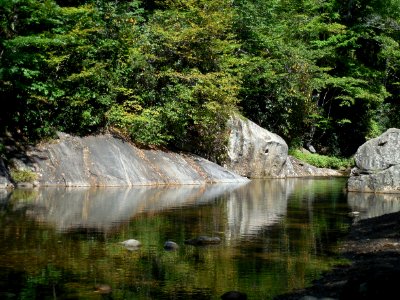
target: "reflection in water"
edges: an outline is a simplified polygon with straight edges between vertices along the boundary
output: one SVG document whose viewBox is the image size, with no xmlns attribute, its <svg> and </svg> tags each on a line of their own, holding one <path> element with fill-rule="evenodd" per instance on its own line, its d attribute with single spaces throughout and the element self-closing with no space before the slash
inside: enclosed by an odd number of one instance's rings
<svg viewBox="0 0 400 300">
<path fill-rule="evenodd" d="M 348 203 L 352 210 L 361 213 L 357 216 L 357 220 L 362 219 L 377 217 L 382 215 L 396 212 L 400 211 L 400 194 L 384 194 L 366 193 L 348 192 Z"/>
<path fill-rule="evenodd" d="M 106 231 L 124 222 L 128 221 L 136 215 L 145 212 L 153 213 L 172 208 L 193 205 L 199 205 L 207 203 L 222 195 L 226 195 L 241 186 L 239 184 L 228 184 L 202 185 L 167 186 L 155 187 L 109 188 L 48 188 L 38 190 L 35 198 L 27 201 L 23 199 L 17 199 L 19 209 L 27 205 L 27 213 L 30 217 L 34 217 L 37 221 L 52 224 L 58 229 L 64 231 L 79 228 L 88 228 L 100 231 Z"/>
<path fill-rule="evenodd" d="M 339 238 L 346 233 L 348 207 L 343 192 L 345 181 L 341 179 L 288 179 L 284 180 L 257 180 L 241 185 L 224 184 L 201 186 L 114 188 L 86 189 L 82 188 L 66 189 L 51 188 L 35 190 L 17 190 L 0 202 L 0 298 L 33 299 L 100 299 L 99 286 L 107 286 L 107 297 L 114 299 L 219 299 L 224 292 L 234 290 L 246 292 L 249 299 L 272 299 L 274 295 L 302 287 L 318 276 L 322 270 L 329 268 L 334 261 L 333 251 Z M 185 240 L 201 235 L 218 236 L 223 241 L 219 244 L 206 247 L 198 247 L 184 244 Z M 142 247 L 136 251 L 127 251 L 119 242 L 132 238 L 140 240 Z M 163 246 L 168 239 L 180 245 L 177 251 L 165 251 Z"/>
<path fill-rule="evenodd" d="M 228 225 L 225 235 L 228 240 L 257 234 L 262 228 L 274 224 L 286 214 L 288 198 L 295 188 L 306 191 L 315 184 L 316 180 L 304 179 L 292 179 L 288 180 L 254 180 L 249 183 L 237 184 L 196 185 L 176 186 L 119 188 L 51 188 L 41 189 L 36 192 L 35 196 L 27 201 L 23 199 L 17 199 L 18 203 L 15 207 L 19 209 L 25 207 L 26 214 L 40 222 L 52 224 L 59 230 L 64 231 L 82 228 L 86 228 L 98 231 L 106 231 L 124 222 L 143 212 L 154 213 L 169 209 L 187 206 L 202 205 L 209 203 L 220 197 L 228 197 L 226 202 Z M 310 201 L 314 195 L 314 190 L 312 194 L 307 196 Z"/>
<path fill-rule="evenodd" d="M 292 191 L 297 179 L 291 180 L 255 180 L 249 183 L 244 187 L 238 189 L 231 195 L 227 204 L 228 226 L 226 234 L 226 239 L 232 239 L 254 235 L 264 227 L 271 225 L 277 222 L 280 218 L 286 214 L 288 197 Z"/>
<path fill-rule="evenodd" d="M 98 231 L 106 231 L 124 222 L 143 212 L 154 213 L 169 209 L 187 206 L 203 205 L 213 201 L 219 197 L 227 197 L 227 210 L 228 228 L 225 234 L 227 239 L 236 238 L 256 234 L 264 227 L 275 223 L 286 214 L 288 198 L 298 180 L 294 180 L 254 181 L 240 185 L 224 184 L 200 186 L 196 185 L 166 187 L 138 187 L 125 189 L 117 188 L 103 189 L 75 188 L 71 189 L 59 188 L 50 188 L 38 190 L 35 197 L 26 201 L 17 198 L 18 203 L 15 207 L 19 209 L 25 208 L 28 215 L 37 221 L 54 225 L 58 230 L 69 231 L 74 229 L 85 228 Z"/>
</svg>

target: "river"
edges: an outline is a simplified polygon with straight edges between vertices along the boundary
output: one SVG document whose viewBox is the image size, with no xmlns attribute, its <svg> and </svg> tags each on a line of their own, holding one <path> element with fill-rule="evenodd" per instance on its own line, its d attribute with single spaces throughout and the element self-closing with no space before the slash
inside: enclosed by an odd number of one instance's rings
<svg viewBox="0 0 400 300">
<path fill-rule="evenodd" d="M 383 199 L 378 205 L 366 196 L 345 193 L 346 178 L 304 179 L 256 180 L 243 184 L 194 185 L 165 187 L 103 188 L 47 188 L 32 190 L 19 189 L 0 197 L 0 299 L 219 299 L 222 294 L 233 289 L 247 294 L 248 299 L 271 299 L 275 296 L 308 285 L 324 271 L 341 261 L 336 252 L 339 242 L 344 238 L 353 219 L 348 213 L 356 210 L 360 212 L 357 219 L 400 210 L 398 200 Z M 186 245 L 183 241 L 202 235 L 222 238 L 220 244 L 205 246 Z M 137 239 L 143 244 L 136 250 L 126 249 L 120 242 L 129 239 Z M 162 246 L 168 239 L 180 245 L 178 251 L 165 251 Z"/>
</svg>

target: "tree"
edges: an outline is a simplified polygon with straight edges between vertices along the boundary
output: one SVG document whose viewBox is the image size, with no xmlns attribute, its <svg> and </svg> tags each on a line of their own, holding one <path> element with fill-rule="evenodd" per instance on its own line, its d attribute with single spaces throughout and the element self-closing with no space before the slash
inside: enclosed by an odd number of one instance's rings
<svg viewBox="0 0 400 300">
<path fill-rule="evenodd" d="M 165 145 L 198 153 L 211 159 L 218 160 L 218 156 L 224 152 L 224 144 L 225 124 L 230 112 L 236 109 L 239 77 L 235 74 L 237 62 L 235 52 L 238 47 L 231 31 L 233 12 L 230 2 L 225 0 L 211 1 L 164 1 L 160 9 L 155 10 L 143 28 L 139 50 L 146 57 L 146 68 L 151 71 L 142 71 L 144 80 L 148 85 L 146 89 L 137 86 L 133 80 L 127 84 L 132 91 L 133 100 L 126 99 L 117 107 L 113 107 L 109 115 L 114 123 L 120 115 L 125 118 L 124 127 L 129 128 L 134 140 L 146 144 Z"/>
<path fill-rule="evenodd" d="M 395 19 L 398 14 L 399 1 L 390 1 L 389 5 L 384 5 L 379 1 L 320 1 L 314 0 L 292 1 L 262 1 L 242 0 L 235 1 L 239 16 L 236 22 L 236 28 L 242 42 L 248 66 L 240 94 L 243 98 L 242 105 L 247 116 L 263 126 L 283 136 L 293 145 L 315 144 L 320 151 L 324 150 L 332 154 L 351 155 L 365 139 L 375 136 L 384 130 L 388 125 L 380 116 L 387 110 L 390 93 L 395 85 L 388 82 L 388 75 L 393 76 L 393 58 L 398 57 L 394 52 L 396 41 L 397 23 Z"/>
<path fill-rule="evenodd" d="M 70 6 L 73 1 L 58 1 L 65 6 L 60 6 L 53 0 L 17 0 L 10 2 L 2 1 L 2 32 L 1 81 L 0 92 L 3 98 L 8 100 L 11 104 L 7 110 L 2 111 L 2 123 L 7 125 L 7 130 L 20 132 L 33 139 L 49 136 L 55 129 L 80 134 L 86 134 L 105 126 L 106 122 L 105 113 L 113 104 L 121 74 L 117 72 L 127 51 L 127 43 L 134 39 L 141 12 L 138 1 L 130 1 L 117 4 L 113 1 L 75 1 L 79 6 Z"/>
</svg>

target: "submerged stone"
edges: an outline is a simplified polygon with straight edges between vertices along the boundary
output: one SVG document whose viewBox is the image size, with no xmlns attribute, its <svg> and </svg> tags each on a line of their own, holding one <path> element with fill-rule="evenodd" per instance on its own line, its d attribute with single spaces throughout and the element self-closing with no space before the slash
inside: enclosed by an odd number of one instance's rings
<svg viewBox="0 0 400 300">
<path fill-rule="evenodd" d="M 168 251 L 172 251 L 177 250 L 179 249 L 179 245 L 176 243 L 172 241 L 168 241 L 164 243 L 164 249 Z"/>
<path fill-rule="evenodd" d="M 185 244 L 193 245 L 197 246 L 208 245 L 217 244 L 221 243 L 221 239 L 218 237 L 199 236 L 199 237 L 187 240 L 185 240 Z"/>
<path fill-rule="evenodd" d="M 222 300 L 247 300 L 247 294 L 243 293 L 244 292 L 234 291 L 230 291 L 225 293 L 220 297 Z"/>
<path fill-rule="evenodd" d="M 140 241 L 133 239 L 129 239 L 120 243 L 129 250 L 135 250 L 141 247 L 141 245 L 142 245 Z"/>
</svg>

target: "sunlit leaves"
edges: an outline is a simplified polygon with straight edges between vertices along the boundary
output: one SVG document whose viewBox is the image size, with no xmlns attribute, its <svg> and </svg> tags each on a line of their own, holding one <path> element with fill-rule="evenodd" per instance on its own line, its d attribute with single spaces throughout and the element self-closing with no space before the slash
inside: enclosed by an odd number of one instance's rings
<svg viewBox="0 0 400 300">
<path fill-rule="evenodd" d="M 289 142 L 304 143 L 314 139 L 316 148 L 334 152 L 344 152 L 338 147 L 347 147 L 349 155 L 365 137 L 400 123 L 397 111 L 400 93 L 399 8 L 399 0 L 384 1 L 290 0 L 216 0 L 163 1 L 27 0 L 0 1 L 0 79 L 0 94 L 2 99 L 8 99 L 10 105 L 0 112 L 0 116 L 8 128 L 36 139 L 57 129 L 84 135 L 103 128 L 117 127 L 140 144 L 176 147 L 205 154 L 222 151 L 225 140 L 224 127 L 228 115 L 241 107 L 246 116 L 263 126 L 281 135 Z"/>
</svg>

